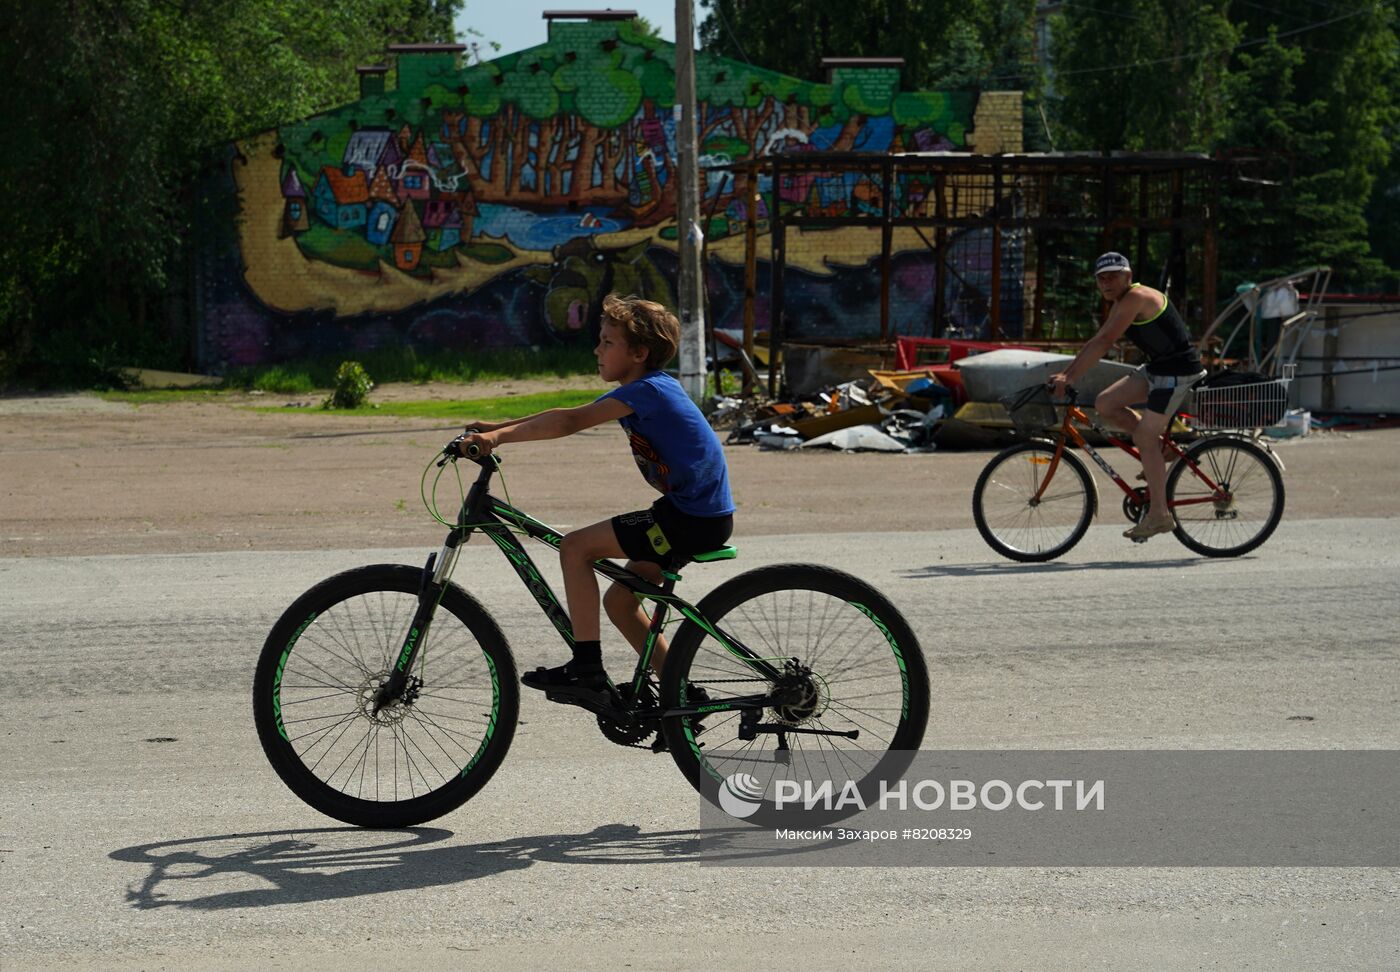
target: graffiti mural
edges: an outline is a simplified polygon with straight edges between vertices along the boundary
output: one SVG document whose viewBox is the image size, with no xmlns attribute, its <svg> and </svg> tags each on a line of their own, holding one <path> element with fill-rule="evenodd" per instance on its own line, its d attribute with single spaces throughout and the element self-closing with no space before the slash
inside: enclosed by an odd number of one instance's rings
<svg viewBox="0 0 1400 972">
<path fill-rule="evenodd" d="M 461 68 L 456 47 L 397 48 L 398 88 L 364 87 L 358 101 L 239 143 L 232 151 L 228 185 L 238 204 L 236 249 L 204 257 L 201 265 L 237 267 L 238 285 L 201 287 L 201 364 L 211 370 L 396 341 L 433 348 L 592 340 L 603 293 L 621 289 L 674 305 L 676 128 L 673 47 L 624 21 L 551 22 L 547 44 Z M 827 82 L 812 82 L 701 54 L 697 60 L 697 115 L 712 317 L 722 327 L 742 314 L 727 282 L 742 262 L 746 190 L 720 166 L 763 154 L 815 151 L 978 150 L 978 99 L 970 93 L 902 92 L 897 68 L 837 68 Z M 814 234 L 788 250 L 789 301 L 845 294 L 832 307 L 867 300 L 859 284 L 879 243 L 861 229 Z M 766 233 L 770 205 L 822 215 L 879 206 L 859 184 L 834 189 L 798 179 L 763 185 L 757 225 Z"/>
</svg>

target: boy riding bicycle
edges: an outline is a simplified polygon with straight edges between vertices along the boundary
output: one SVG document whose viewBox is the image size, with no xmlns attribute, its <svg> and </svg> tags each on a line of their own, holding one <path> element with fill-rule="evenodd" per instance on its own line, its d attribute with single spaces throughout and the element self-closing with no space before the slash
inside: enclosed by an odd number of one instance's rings
<svg viewBox="0 0 1400 972">
<path fill-rule="evenodd" d="M 1191 387 L 1207 374 L 1180 314 L 1163 293 L 1132 281 L 1131 268 L 1125 256 L 1110 251 L 1097 258 L 1094 272 L 1099 291 L 1112 304 L 1105 323 L 1062 372 L 1049 377 L 1057 396 L 1097 362 L 1121 338 L 1127 336 L 1148 358 L 1138 371 L 1115 382 L 1098 395 L 1094 406 L 1103 418 L 1130 433 L 1140 457 L 1149 495 L 1149 506 L 1138 523 L 1123 534 L 1136 542 L 1175 529 L 1175 522 L 1165 499 L 1166 464 L 1158 442 Z M 1128 406 L 1146 401 L 1146 408 L 1141 415 Z"/>
<path fill-rule="evenodd" d="M 677 319 L 658 303 L 614 294 L 605 298 L 599 340 L 594 352 L 602 380 L 620 385 L 589 404 L 567 409 L 553 409 L 502 423 L 475 422 L 469 425 L 463 446 L 476 445 L 484 456 L 501 444 L 560 438 L 614 419 L 624 428 L 642 476 L 663 495 L 649 509 L 622 514 L 566 534 L 560 546 L 565 593 L 574 636 L 573 659 L 561 666 L 529 672 L 520 679 L 528 687 L 555 692 L 561 689 L 603 693 L 612 690 L 601 660 L 599 591 L 592 565 L 597 559 L 628 557 L 627 568 L 658 584 L 664 570 L 681 566 L 694 554 L 722 547 L 731 535 L 734 509 L 724 455 L 718 438 L 676 380 L 660 370 L 676 353 L 681 335 Z M 649 620 L 632 592 L 614 583 L 602 600 L 610 619 L 639 654 L 645 649 Z M 660 642 L 654 648 L 652 665 L 659 675 L 666 655 Z"/>
</svg>

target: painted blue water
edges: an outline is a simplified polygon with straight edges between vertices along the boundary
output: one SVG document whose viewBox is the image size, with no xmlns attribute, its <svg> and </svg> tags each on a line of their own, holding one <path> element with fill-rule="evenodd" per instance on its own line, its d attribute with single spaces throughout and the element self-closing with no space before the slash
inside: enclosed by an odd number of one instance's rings
<svg viewBox="0 0 1400 972">
<path fill-rule="evenodd" d="M 608 207 L 582 208 L 577 211 L 546 215 L 517 207 L 497 204 L 481 203 L 473 229 L 474 233 L 507 238 L 514 245 L 524 250 L 545 251 L 578 237 L 618 231 L 627 225 L 606 215 L 612 211 Z M 586 216 L 590 225 L 583 225 Z"/>
</svg>

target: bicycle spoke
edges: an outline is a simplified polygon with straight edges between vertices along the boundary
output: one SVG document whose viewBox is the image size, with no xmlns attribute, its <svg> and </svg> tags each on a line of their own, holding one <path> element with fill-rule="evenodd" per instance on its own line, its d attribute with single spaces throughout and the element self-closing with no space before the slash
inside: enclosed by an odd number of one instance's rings
<svg viewBox="0 0 1400 972">
<path fill-rule="evenodd" d="M 384 686 L 418 607 L 419 572 L 403 575 L 405 590 L 382 587 L 333 599 L 292 619 L 297 625 L 294 638 L 280 653 L 281 680 L 275 683 L 282 730 L 304 773 L 348 798 L 383 805 L 411 801 L 460 782 L 463 767 L 470 766 L 490 742 L 501 685 L 492 675 L 489 658 L 471 631 L 451 610 L 440 604 L 400 697 L 381 699 L 376 709 L 367 703 Z"/>
</svg>

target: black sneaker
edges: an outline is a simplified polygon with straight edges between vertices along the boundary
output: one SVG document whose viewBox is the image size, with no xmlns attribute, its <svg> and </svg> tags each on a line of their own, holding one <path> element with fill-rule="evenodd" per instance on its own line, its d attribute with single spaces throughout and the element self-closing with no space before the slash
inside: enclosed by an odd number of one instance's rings
<svg viewBox="0 0 1400 972">
<path fill-rule="evenodd" d="M 688 705 L 698 705 L 708 703 L 712 699 L 703 687 L 691 685 L 688 689 Z M 657 753 L 667 752 L 668 748 L 663 731 L 658 727 L 657 735 L 652 745 L 652 752 Z M 701 723 L 710 714 L 698 714 L 688 718 L 693 734 L 699 735 L 703 730 Z"/>
</svg>

